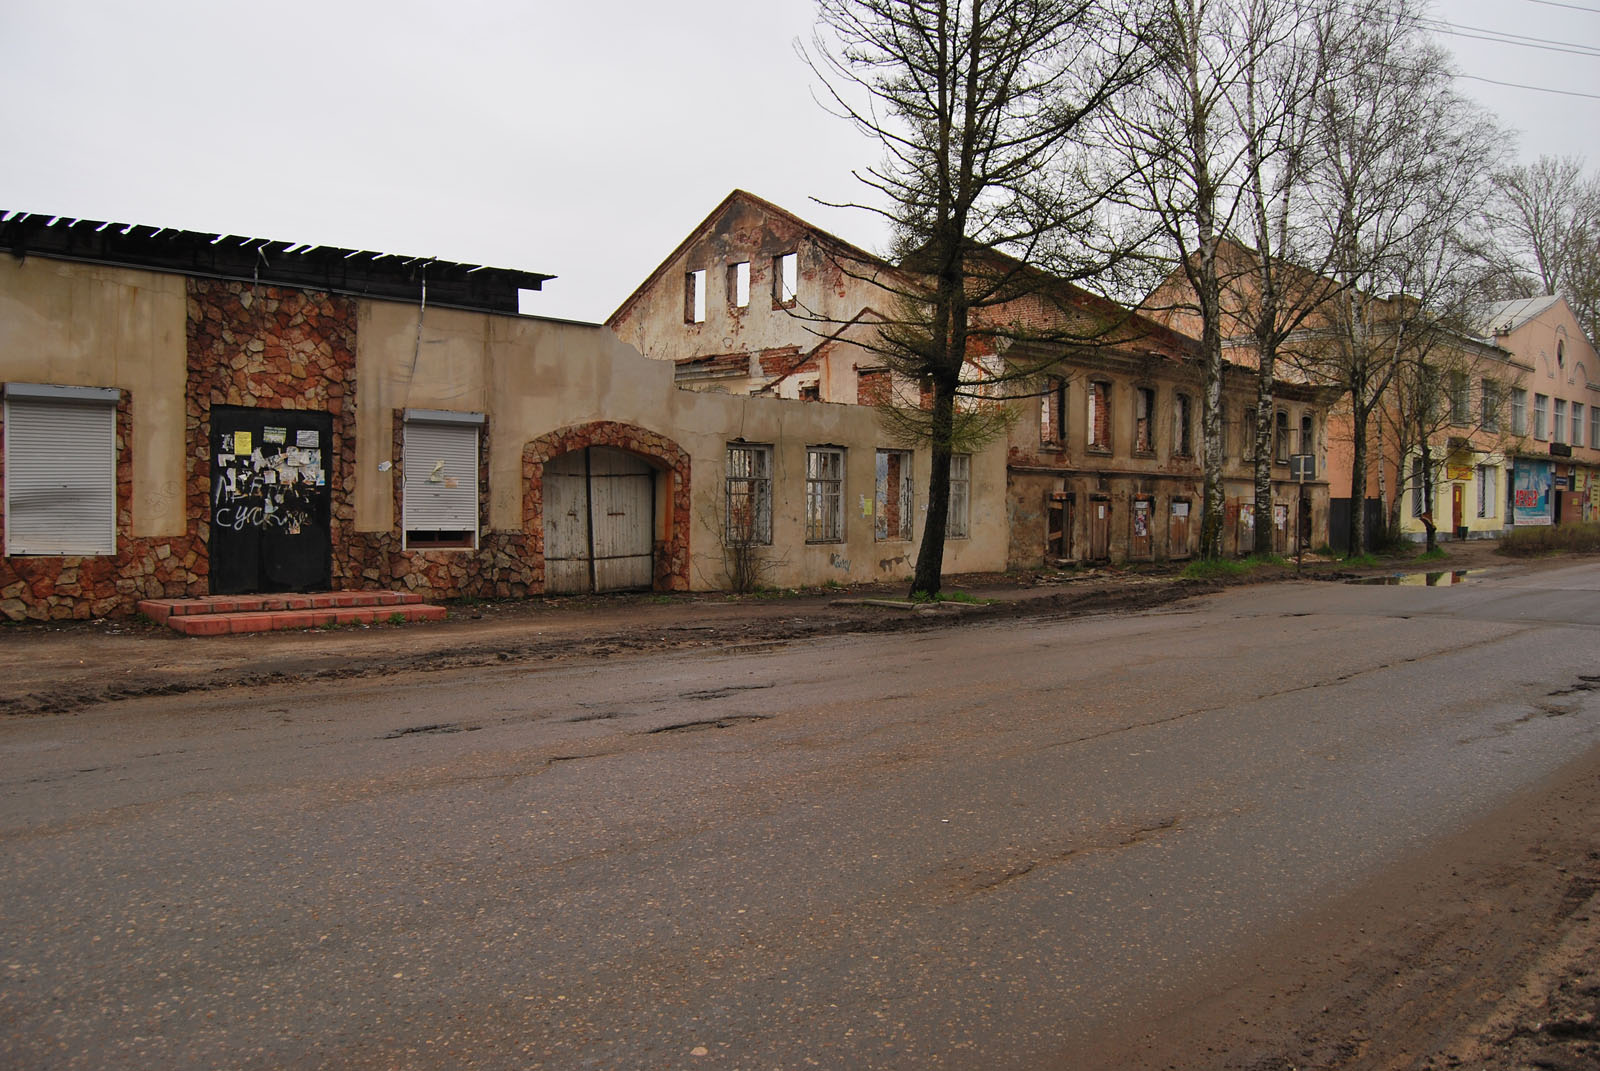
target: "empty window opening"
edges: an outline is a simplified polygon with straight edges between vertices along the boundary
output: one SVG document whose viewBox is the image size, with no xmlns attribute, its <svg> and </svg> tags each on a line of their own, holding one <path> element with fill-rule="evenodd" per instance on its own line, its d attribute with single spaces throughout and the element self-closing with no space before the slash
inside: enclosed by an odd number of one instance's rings
<svg viewBox="0 0 1600 1071">
<path fill-rule="evenodd" d="M 1087 393 L 1087 418 L 1088 444 L 1092 449 L 1107 450 L 1111 449 L 1111 418 L 1109 401 L 1110 384 L 1102 381 L 1095 381 L 1090 384 Z"/>
<path fill-rule="evenodd" d="M 1135 418 L 1134 431 L 1134 451 L 1148 453 L 1154 451 L 1153 420 L 1155 407 L 1153 390 L 1149 388 L 1136 388 L 1134 392 Z"/>
<path fill-rule="evenodd" d="M 1063 379 L 1052 377 L 1047 379 L 1045 389 L 1040 401 L 1040 445 L 1061 446 L 1065 444 L 1066 385 Z"/>
<path fill-rule="evenodd" d="M 686 273 L 684 318 L 686 323 L 704 323 L 706 316 L 706 298 L 705 285 L 707 272 L 703 269 Z"/>
<path fill-rule="evenodd" d="M 1287 412 L 1283 410 L 1277 410 L 1275 420 L 1275 436 L 1274 459 L 1277 463 L 1287 464 L 1290 446 L 1289 441 L 1289 420 Z"/>
<path fill-rule="evenodd" d="M 1173 453 L 1178 456 L 1189 457 L 1193 455 L 1192 434 L 1192 409 L 1190 396 L 1179 393 L 1174 397 L 1174 428 Z"/>
<path fill-rule="evenodd" d="M 729 444 L 727 452 L 727 472 L 725 484 L 726 516 L 726 541 L 729 546 L 765 545 L 771 544 L 771 446 Z"/>
<path fill-rule="evenodd" d="M 1258 410 L 1252 407 L 1244 410 L 1241 426 L 1242 444 L 1242 457 L 1247 460 L 1255 460 L 1257 456 L 1258 416 Z"/>
<path fill-rule="evenodd" d="M 805 401 L 820 401 L 820 384 L 817 382 L 805 383 L 800 385 L 798 395 L 800 400 Z"/>
<path fill-rule="evenodd" d="M 798 282 L 797 253 L 791 252 L 773 257 L 773 307 L 790 307 L 796 302 Z"/>
<path fill-rule="evenodd" d="M 952 454 L 950 461 L 950 476 L 949 499 L 946 534 L 950 538 L 967 538 L 970 533 L 970 478 L 971 454 Z"/>
<path fill-rule="evenodd" d="M 1313 418 L 1309 415 L 1302 415 L 1300 423 L 1300 453 L 1310 455 L 1315 453 L 1315 438 Z"/>
<path fill-rule="evenodd" d="M 911 539 L 913 510 L 912 455 L 909 451 L 889 450 L 877 450 L 876 457 L 875 501 L 875 537 L 878 541 Z"/>
<path fill-rule="evenodd" d="M 749 307 L 750 293 L 750 262 L 744 261 L 729 266 L 727 276 L 727 299 L 731 307 L 743 309 Z"/>
<path fill-rule="evenodd" d="M 807 466 L 805 532 L 806 541 L 813 543 L 834 543 L 843 540 L 843 501 L 844 451 L 837 448 L 807 447 Z"/>
</svg>

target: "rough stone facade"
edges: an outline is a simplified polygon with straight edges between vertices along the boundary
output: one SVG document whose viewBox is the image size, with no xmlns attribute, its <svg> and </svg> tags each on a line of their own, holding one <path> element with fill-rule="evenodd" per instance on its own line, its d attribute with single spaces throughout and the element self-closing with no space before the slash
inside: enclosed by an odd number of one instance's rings
<svg viewBox="0 0 1600 1071">
<path fill-rule="evenodd" d="M 523 525 L 532 584 L 541 592 L 544 588 L 543 472 L 546 461 L 589 446 L 611 446 L 645 458 L 654 468 L 666 470 L 672 486 L 668 501 L 669 516 L 658 521 L 654 550 L 656 590 L 685 590 L 689 589 L 690 465 L 689 455 L 669 438 L 637 427 L 608 421 L 599 421 L 560 429 L 529 442 L 523 449 Z M 658 535 L 663 530 L 668 534 L 665 540 Z"/>
</svg>

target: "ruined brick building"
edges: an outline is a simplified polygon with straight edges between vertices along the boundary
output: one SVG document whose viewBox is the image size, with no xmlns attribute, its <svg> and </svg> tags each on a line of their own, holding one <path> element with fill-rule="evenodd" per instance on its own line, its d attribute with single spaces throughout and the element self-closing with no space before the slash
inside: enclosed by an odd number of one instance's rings
<svg viewBox="0 0 1600 1071">
<path fill-rule="evenodd" d="M 1049 561 L 1150 560 L 1188 557 L 1197 549 L 1201 503 L 1200 378 L 1195 340 L 1066 282 L 1043 279 L 1026 293 L 983 314 L 1029 340 L 1007 352 L 1006 359 L 1040 367 L 1030 398 L 1009 403 L 1020 410 L 1006 437 L 1005 499 L 1008 565 L 1033 568 Z M 877 331 L 915 281 L 909 273 L 747 192 L 736 190 L 701 221 L 606 321 L 616 335 L 649 357 L 672 362 L 679 385 L 692 390 L 803 399 L 849 406 L 872 404 L 885 396 L 916 405 L 919 385 L 893 382 L 874 348 Z M 1275 546 L 1287 553 L 1297 533 L 1312 547 L 1327 540 L 1327 483 L 1316 478 L 1302 487 L 1288 480 L 1289 452 L 1325 453 L 1325 394 L 1292 382 L 1279 391 L 1281 432 L 1273 447 L 1284 469 L 1274 491 Z M 1230 367 L 1225 375 L 1225 549 L 1248 554 L 1253 544 L 1253 437 L 1241 433 L 1255 406 L 1254 379 L 1246 369 Z M 1067 328 L 1095 344 L 1038 341 Z"/>
</svg>

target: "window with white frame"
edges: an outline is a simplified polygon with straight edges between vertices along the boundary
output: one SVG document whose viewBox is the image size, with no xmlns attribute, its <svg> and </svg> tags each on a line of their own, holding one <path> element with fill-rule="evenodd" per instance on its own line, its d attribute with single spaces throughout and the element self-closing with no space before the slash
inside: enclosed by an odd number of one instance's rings
<svg viewBox="0 0 1600 1071">
<path fill-rule="evenodd" d="M 1497 467 L 1489 465 L 1478 465 L 1476 470 L 1477 514 L 1479 518 L 1494 518 L 1496 514 L 1497 488 Z"/>
<path fill-rule="evenodd" d="M 1424 465 L 1421 457 L 1413 457 L 1411 465 L 1411 501 L 1413 517 L 1420 517 L 1429 511 L 1427 507 L 1424 482 Z"/>
<path fill-rule="evenodd" d="M 950 461 L 950 477 L 949 500 L 946 535 L 951 538 L 967 538 L 970 533 L 970 478 L 971 454 L 952 454 Z"/>
<path fill-rule="evenodd" d="M 1481 426 L 1486 432 L 1499 432 L 1501 398 L 1499 386 L 1492 380 L 1484 378 L 1481 382 Z"/>
<path fill-rule="evenodd" d="M 405 548 L 474 548 L 477 544 L 479 524 L 479 440 L 486 418 L 480 413 L 407 409 L 403 414 L 402 467 L 402 521 Z"/>
<path fill-rule="evenodd" d="M 766 445 L 729 444 L 727 450 L 725 488 L 726 541 L 729 546 L 767 545 L 772 542 L 772 528 L 771 447 Z"/>
<path fill-rule="evenodd" d="M 115 389 L 7 383 L 4 391 L 5 554 L 20 556 L 96 556 L 116 553 L 116 407 L 121 392 Z"/>
<path fill-rule="evenodd" d="M 1565 399 L 1554 399 L 1552 427 L 1552 442 L 1561 443 L 1566 441 L 1566 423 L 1567 403 Z"/>
<path fill-rule="evenodd" d="M 875 539 L 880 541 L 895 540 L 908 540 L 912 539 L 913 501 L 912 453 L 908 451 L 879 449 L 876 454 L 875 493 Z"/>
<path fill-rule="evenodd" d="M 1575 446 L 1583 446 L 1585 442 L 1584 407 L 1583 403 L 1573 402 L 1572 407 L 1571 436 L 1571 444 Z"/>
<path fill-rule="evenodd" d="M 1527 434 L 1527 392 L 1520 388 L 1513 388 L 1511 392 L 1511 412 L 1512 434 L 1521 436 Z"/>
<path fill-rule="evenodd" d="M 1590 404 L 1589 409 L 1589 442 L 1592 448 L 1600 448 L 1600 405 Z"/>
<path fill-rule="evenodd" d="M 1534 399 L 1533 422 L 1533 435 L 1535 439 L 1542 440 L 1547 439 L 1547 428 L 1548 396 L 1541 394 L 1535 394 Z"/>
<path fill-rule="evenodd" d="M 843 507 L 844 449 L 831 447 L 807 447 L 807 463 L 805 512 L 805 538 L 808 543 L 835 543 L 843 540 Z"/>
</svg>

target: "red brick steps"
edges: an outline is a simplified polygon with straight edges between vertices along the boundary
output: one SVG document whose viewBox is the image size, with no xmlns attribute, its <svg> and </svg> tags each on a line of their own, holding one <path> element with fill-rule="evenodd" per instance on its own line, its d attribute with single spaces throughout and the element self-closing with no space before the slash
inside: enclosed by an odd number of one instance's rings
<svg viewBox="0 0 1600 1071">
<path fill-rule="evenodd" d="M 138 605 L 139 612 L 186 635 L 219 635 L 343 625 L 445 620 L 447 613 L 444 607 L 425 603 L 419 594 L 390 591 L 361 591 L 296 594 L 213 596 L 199 598 L 142 600 Z"/>
</svg>

